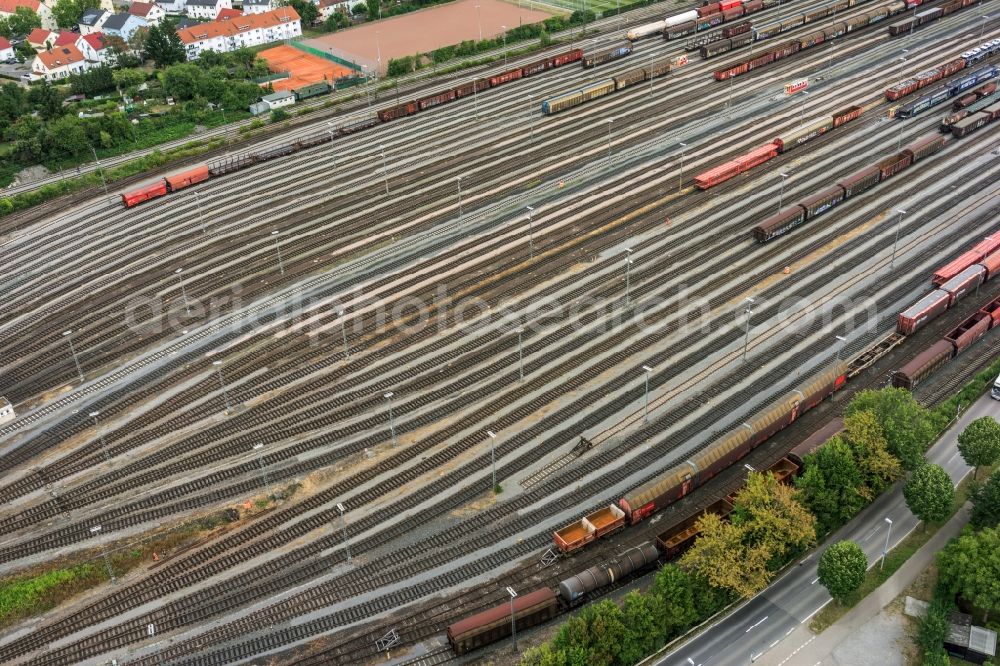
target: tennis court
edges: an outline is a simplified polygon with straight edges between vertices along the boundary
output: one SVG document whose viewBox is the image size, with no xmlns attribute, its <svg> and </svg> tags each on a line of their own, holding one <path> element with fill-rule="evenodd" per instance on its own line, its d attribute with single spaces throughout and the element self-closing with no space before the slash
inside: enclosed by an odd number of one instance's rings
<svg viewBox="0 0 1000 666">
<path fill-rule="evenodd" d="M 269 69 L 273 72 L 289 71 L 290 78 L 273 81 L 272 85 L 275 91 L 286 90 L 292 90 L 306 85 L 324 80 L 331 81 L 341 77 L 353 76 L 355 72 L 336 63 L 307 53 L 288 45 L 282 45 L 261 51 L 258 55 L 268 62 Z"/>
</svg>

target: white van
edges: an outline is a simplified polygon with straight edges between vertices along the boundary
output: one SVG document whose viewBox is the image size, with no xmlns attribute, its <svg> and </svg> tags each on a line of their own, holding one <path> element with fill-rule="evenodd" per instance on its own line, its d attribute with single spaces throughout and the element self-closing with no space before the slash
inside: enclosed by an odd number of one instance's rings
<svg viewBox="0 0 1000 666">
<path fill-rule="evenodd" d="M 998 376 L 993 385 L 991 390 L 991 394 L 990 394 L 993 399 L 1000 400 L 1000 376 Z"/>
</svg>

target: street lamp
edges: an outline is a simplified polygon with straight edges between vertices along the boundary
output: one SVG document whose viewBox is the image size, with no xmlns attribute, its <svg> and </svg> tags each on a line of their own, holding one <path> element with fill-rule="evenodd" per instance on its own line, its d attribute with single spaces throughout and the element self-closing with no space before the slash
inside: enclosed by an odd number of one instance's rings
<svg viewBox="0 0 1000 666">
<path fill-rule="evenodd" d="M 345 312 L 344 308 L 338 308 L 336 315 L 340 318 L 342 337 L 345 359 L 349 358 L 349 352 L 346 335 L 345 320 Z"/>
<path fill-rule="evenodd" d="M 884 519 L 888 526 L 887 534 L 885 544 L 883 549 L 880 567 L 880 571 L 884 569 L 884 564 L 886 556 L 888 551 L 891 532 L 893 522 L 890 518 L 886 517 Z"/>
<path fill-rule="evenodd" d="M 381 74 L 381 59 L 380 50 L 379 31 L 375 31 L 376 44 L 377 48 L 377 65 L 378 73 Z"/>
<path fill-rule="evenodd" d="M 486 430 L 487 434 L 490 438 L 491 450 L 492 481 L 491 489 L 496 493 L 497 485 L 496 479 L 495 456 L 495 445 L 496 435 L 490 430 Z"/>
<path fill-rule="evenodd" d="M 475 6 L 477 14 L 477 20 L 479 36 L 480 43 L 483 39 L 482 32 L 481 20 L 480 5 L 476 4 Z"/>
<path fill-rule="evenodd" d="M 346 551 L 348 564 L 352 564 L 352 558 L 346 532 L 345 506 L 341 503 L 337 503 L 336 507 L 339 512 L 341 520 L 343 540 Z"/>
<path fill-rule="evenodd" d="M 894 262 L 896 254 L 899 234 L 902 218 L 906 213 L 906 211 L 901 209 L 896 209 L 895 213 L 898 213 L 898 218 L 893 247 L 892 257 L 890 264 L 890 270 L 894 270 Z"/>
<path fill-rule="evenodd" d="M 625 264 L 626 274 L 626 283 L 625 304 L 626 306 L 630 305 L 630 269 L 633 263 L 633 261 L 630 256 L 627 256 Z"/>
<path fill-rule="evenodd" d="M 221 371 L 222 361 L 213 361 L 212 365 L 216 368 L 217 374 L 224 397 L 227 413 L 231 412 L 231 405 Z"/>
<path fill-rule="evenodd" d="M 76 369 L 81 383 L 85 380 L 81 369 L 72 339 L 73 329 L 62 332 L 63 336 L 67 338 Z"/>
<path fill-rule="evenodd" d="M 396 433 L 395 429 L 391 399 L 393 396 L 393 392 L 387 392 L 383 394 L 387 402 L 390 427 L 393 447 L 397 445 Z"/>
<path fill-rule="evenodd" d="M 680 162 L 679 185 L 678 190 L 679 194 L 682 190 L 682 186 L 684 165 L 684 153 L 683 149 L 688 145 L 679 141 L 679 146 L 681 147 Z"/>
<path fill-rule="evenodd" d="M 839 343 L 837 348 L 837 352 L 836 361 L 839 364 L 843 348 L 847 340 L 842 336 L 838 335 L 835 336 Z"/>
<path fill-rule="evenodd" d="M 102 451 L 106 462 L 110 463 L 110 458 L 106 448 L 106 444 L 103 432 L 100 430 L 97 418 L 101 412 L 98 411 L 89 412 L 89 416 L 94 420 L 95 432 L 99 435 Z"/>
<path fill-rule="evenodd" d="M 190 316 L 190 308 L 189 303 L 183 281 L 182 275 L 183 268 L 179 268 L 175 270 L 175 274 L 177 275 L 186 313 Z"/>
<path fill-rule="evenodd" d="M 980 40 L 982 40 L 984 34 L 985 26 L 987 21 L 990 17 L 986 15 L 981 16 L 983 22 L 981 27 Z"/>
<path fill-rule="evenodd" d="M 106 196 L 108 196 L 108 191 L 107 184 L 104 173 L 103 168 L 97 156 L 96 151 L 92 145 L 90 145 L 93 154 L 101 177 L 104 190 Z"/>
<path fill-rule="evenodd" d="M 200 205 L 200 191 L 193 191 L 193 195 L 195 198 L 201 226 L 204 235 L 207 231 L 203 215 L 202 209 Z"/>
<path fill-rule="evenodd" d="M 804 109 L 808 94 L 808 91 L 804 90 L 801 92 L 802 96 L 802 102 L 800 106 L 800 128 L 804 123 Z"/>
<path fill-rule="evenodd" d="M 779 174 L 781 178 L 781 185 L 779 197 L 778 212 L 780 212 L 782 207 L 783 201 L 783 192 L 785 181 L 789 176 L 789 174 L 783 172 Z"/>
<path fill-rule="evenodd" d="M 532 219 L 532 215 L 534 208 L 531 206 L 526 206 L 528 213 L 528 221 L 529 243 L 529 258 L 533 258 L 533 242 Z"/>
<path fill-rule="evenodd" d="M 524 378 L 523 355 L 523 341 L 522 337 L 525 329 L 519 327 L 516 331 L 518 335 L 518 351 L 519 373 L 519 380 L 523 382 Z"/>
<path fill-rule="evenodd" d="M 259 466 L 260 466 L 262 477 L 262 481 L 269 497 L 273 494 L 267 476 L 266 469 L 262 460 L 262 454 L 263 444 L 259 443 L 251 447 L 256 453 Z"/>
<path fill-rule="evenodd" d="M 746 328 L 745 339 L 743 354 L 743 362 L 745 362 L 747 355 L 749 338 L 750 328 L 750 319 L 752 314 L 751 309 L 752 305 L 755 303 L 754 299 L 747 297 L 745 300 Z"/>
<path fill-rule="evenodd" d="M 608 161 L 610 165 L 612 158 L 611 132 L 612 125 L 614 118 L 607 118 L 608 128 Z"/>
<path fill-rule="evenodd" d="M 504 58 L 504 66 L 506 69 L 507 63 L 506 37 L 507 26 L 503 25 L 501 27 L 503 31 L 502 36 L 503 40 Z"/>
<path fill-rule="evenodd" d="M 274 230 L 270 233 L 273 238 L 276 251 L 280 273 L 283 276 L 285 272 L 283 265 L 278 236 L 280 232 L 278 230 Z"/>
<path fill-rule="evenodd" d="M 101 549 L 101 553 L 112 585 L 116 585 L 117 581 L 110 563 L 106 548 L 102 546 Z M 90 528 L 91 533 L 96 536 L 102 531 L 102 525 L 97 525 Z"/>
<path fill-rule="evenodd" d="M 510 597 L 510 604 L 511 622 L 513 645 L 515 653 L 517 652 L 516 628 L 514 604 L 514 600 L 517 596 L 517 592 L 511 587 L 509 586 L 505 588 Z"/>
<path fill-rule="evenodd" d="M 459 213 L 459 219 L 461 220 L 463 213 L 462 197 L 461 180 L 461 174 L 456 177 L 458 191 Z"/>
<path fill-rule="evenodd" d="M 383 145 L 379 146 L 382 158 L 383 164 L 383 175 L 385 188 L 387 197 L 389 194 L 389 187 L 387 177 L 387 164 Z"/>
<path fill-rule="evenodd" d="M 642 368 L 644 371 L 645 381 L 644 404 L 644 415 L 643 420 L 648 423 L 648 404 L 650 377 L 653 369 L 647 365 L 643 365 Z"/>
</svg>

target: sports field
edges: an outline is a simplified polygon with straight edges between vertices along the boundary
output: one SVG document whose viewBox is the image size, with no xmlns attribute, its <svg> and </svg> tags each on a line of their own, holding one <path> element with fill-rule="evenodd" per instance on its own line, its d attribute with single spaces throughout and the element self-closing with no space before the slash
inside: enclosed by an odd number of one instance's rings
<svg viewBox="0 0 1000 666">
<path fill-rule="evenodd" d="M 273 72 L 290 71 L 290 78 L 271 82 L 275 91 L 284 90 L 292 90 L 308 84 L 325 80 L 332 81 L 338 78 L 355 75 L 351 70 L 338 64 L 304 52 L 288 45 L 282 45 L 261 51 L 259 56 L 268 62 L 269 69 Z"/>
<path fill-rule="evenodd" d="M 545 11 L 535 8 L 529 9 L 526 3 L 506 2 L 499 0 L 458 0 L 453 2 L 382 20 L 304 41 L 307 45 L 326 51 L 330 51 L 343 58 L 385 72 L 390 59 L 427 52 L 468 40 L 493 38 L 503 34 L 505 25 L 508 30 L 519 25 L 540 22 L 558 10 Z"/>
</svg>

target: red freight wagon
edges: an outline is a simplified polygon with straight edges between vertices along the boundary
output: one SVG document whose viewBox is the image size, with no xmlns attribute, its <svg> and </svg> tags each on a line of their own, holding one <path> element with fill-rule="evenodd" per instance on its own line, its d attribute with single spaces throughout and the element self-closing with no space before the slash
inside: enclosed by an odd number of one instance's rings
<svg viewBox="0 0 1000 666">
<path fill-rule="evenodd" d="M 1000 324 L 1000 296 L 986 305 L 982 307 L 979 311 L 990 316 L 991 318 L 991 328 L 995 327 Z"/>
<path fill-rule="evenodd" d="M 953 109 L 957 111 L 965 108 L 973 103 L 977 100 L 977 95 L 973 93 L 970 93 L 963 96 L 956 100 L 953 104 Z"/>
<path fill-rule="evenodd" d="M 885 92 L 885 96 L 888 101 L 894 101 L 911 93 L 918 89 L 919 85 L 915 79 L 907 79 L 889 88 Z"/>
<path fill-rule="evenodd" d="M 173 176 L 168 176 L 164 179 L 170 191 L 177 191 L 184 188 L 209 179 L 209 171 L 207 165 L 203 165 Z"/>
<path fill-rule="evenodd" d="M 742 8 L 742 0 L 723 0 L 719 2 L 719 9 L 724 12 L 730 10 L 738 8 Z"/>
<path fill-rule="evenodd" d="M 986 271 L 986 276 L 984 277 L 984 281 L 991 279 L 997 275 L 1000 270 L 1000 252 L 995 252 L 983 258 L 979 263 Z"/>
<path fill-rule="evenodd" d="M 977 113 L 967 117 L 951 126 L 952 133 L 956 138 L 960 138 L 978 129 L 987 123 L 990 117 L 990 113 Z"/>
<path fill-rule="evenodd" d="M 733 26 L 728 26 L 722 29 L 722 36 L 725 38 L 730 38 L 737 35 L 750 32 L 752 25 L 749 21 L 744 22 Z"/>
<path fill-rule="evenodd" d="M 952 331 L 945 335 L 944 339 L 952 344 L 955 350 L 956 355 L 961 353 L 977 341 L 982 338 L 991 327 L 992 319 L 990 315 L 980 312 L 976 312 Z"/>
<path fill-rule="evenodd" d="M 553 66 L 558 67 L 571 62 L 575 62 L 581 60 L 583 55 L 583 49 L 575 49 L 568 52 L 558 55 L 553 58 Z"/>
<path fill-rule="evenodd" d="M 539 73 L 555 66 L 553 59 L 548 59 L 525 65 L 522 69 L 522 76 L 527 77 Z"/>
<path fill-rule="evenodd" d="M 423 110 L 442 104 L 452 101 L 457 97 L 456 93 L 454 89 L 425 97 L 417 100 L 417 105 L 419 110 Z"/>
<path fill-rule="evenodd" d="M 897 173 L 910 165 L 912 158 L 910 154 L 904 153 L 899 154 L 884 159 L 878 163 L 882 176 L 883 180 Z"/>
<path fill-rule="evenodd" d="M 824 42 L 825 40 L 825 31 L 816 31 L 818 32 L 811 33 L 799 39 L 800 49 L 806 49 Z"/>
<path fill-rule="evenodd" d="M 455 98 L 462 98 L 474 95 L 476 92 L 485 90 L 489 88 L 489 82 L 485 79 L 481 79 L 468 82 L 454 88 Z"/>
<path fill-rule="evenodd" d="M 1000 118 L 1000 102 L 987 107 L 983 109 L 979 115 L 988 116 L 989 121 L 994 121 Z"/>
<path fill-rule="evenodd" d="M 518 68 L 501 74 L 490 77 L 489 80 L 490 86 L 493 87 L 522 78 L 522 69 Z"/>
<path fill-rule="evenodd" d="M 911 390 L 915 388 L 927 377 L 951 359 L 954 353 L 954 348 L 948 341 L 940 340 L 928 349 L 918 355 L 901 369 L 892 375 L 892 386 Z"/>
<path fill-rule="evenodd" d="M 978 264 L 974 264 L 940 286 L 940 290 L 948 293 L 950 297 L 949 303 L 949 307 L 951 307 L 967 294 L 978 287 L 982 283 L 985 273 L 985 269 Z"/>
<path fill-rule="evenodd" d="M 577 521 L 555 532 L 553 536 L 555 545 L 564 553 L 571 552 L 580 548 L 592 541 L 615 531 L 624 526 L 625 518 L 624 512 L 616 506 L 610 505 L 592 513 Z"/>
<path fill-rule="evenodd" d="M 898 315 L 897 330 L 901 335 L 910 335 L 924 326 L 927 322 L 943 313 L 949 308 L 950 294 L 943 290 L 937 289 L 924 297 L 916 303 L 905 310 Z"/>
<path fill-rule="evenodd" d="M 932 284 L 939 286 L 959 274 L 970 266 L 981 260 L 983 254 L 973 250 L 964 253 L 951 262 L 936 270 L 932 278 Z"/>
<path fill-rule="evenodd" d="M 417 111 L 417 106 L 415 101 L 411 101 L 406 103 L 380 110 L 377 114 L 380 121 L 387 122 L 399 118 L 415 114 Z"/>
<path fill-rule="evenodd" d="M 127 207 L 132 207 L 138 204 L 151 199 L 166 195 L 168 191 L 165 182 L 162 180 L 154 184 L 131 192 L 121 194 L 123 204 Z"/>
<path fill-rule="evenodd" d="M 731 21 L 739 18 L 743 16 L 745 12 L 741 6 L 738 6 L 731 9 L 723 10 L 722 14 L 725 22 Z"/>
<path fill-rule="evenodd" d="M 963 58 L 957 58 L 938 68 L 941 73 L 941 78 L 949 76 L 961 70 L 967 65 Z"/>
<path fill-rule="evenodd" d="M 767 144 L 753 150 L 747 154 L 743 155 L 699 175 L 695 179 L 696 186 L 703 190 L 736 176 L 776 156 L 778 147 L 774 144 Z"/>
<path fill-rule="evenodd" d="M 815 451 L 835 435 L 839 434 L 844 428 L 844 419 L 839 417 L 833 419 L 821 428 L 813 433 L 790 451 L 788 455 L 789 459 L 797 464 L 801 470 L 804 464 L 804 458 Z"/>
<path fill-rule="evenodd" d="M 1000 233 L 988 236 L 971 248 L 971 251 L 979 253 L 983 257 L 984 257 L 1000 250 Z"/>
<path fill-rule="evenodd" d="M 701 7 L 696 8 L 696 11 L 699 17 L 703 17 L 712 14 L 718 13 L 720 10 L 720 3 L 715 2 L 713 3 L 707 4 Z"/>
<path fill-rule="evenodd" d="M 903 153 L 909 153 L 913 163 L 936 152 L 944 145 L 945 141 L 944 137 L 939 134 L 930 134 L 919 139 L 903 149 Z"/>
<path fill-rule="evenodd" d="M 456 653 L 460 655 L 511 635 L 512 627 L 519 632 L 547 621 L 557 615 L 560 611 L 559 599 L 551 588 L 545 587 L 533 592 L 517 596 L 512 602 L 506 601 L 492 608 L 472 616 L 467 617 L 447 627 L 446 635 Z M 513 623 L 511 616 L 512 608 L 514 614 Z"/>
<path fill-rule="evenodd" d="M 833 127 L 835 128 L 841 125 L 858 118 L 863 112 L 863 107 L 854 105 L 833 114 Z"/>
<path fill-rule="evenodd" d="M 997 86 L 997 82 L 991 82 L 977 88 L 973 91 L 975 95 L 979 98 L 985 97 L 992 94 L 996 91 Z"/>
<path fill-rule="evenodd" d="M 743 6 L 745 14 L 750 14 L 759 11 L 764 8 L 763 0 L 750 0 L 749 2 L 745 2 Z"/>
<path fill-rule="evenodd" d="M 698 520 L 707 513 L 714 513 L 724 520 L 733 511 L 733 505 L 725 499 L 720 499 L 705 509 L 692 515 L 658 535 L 655 540 L 657 547 L 669 558 L 675 557 L 683 552 L 692 544 L 700 532 L 697 527 Z"/>
</svg>

